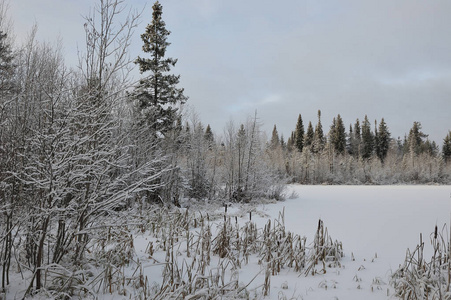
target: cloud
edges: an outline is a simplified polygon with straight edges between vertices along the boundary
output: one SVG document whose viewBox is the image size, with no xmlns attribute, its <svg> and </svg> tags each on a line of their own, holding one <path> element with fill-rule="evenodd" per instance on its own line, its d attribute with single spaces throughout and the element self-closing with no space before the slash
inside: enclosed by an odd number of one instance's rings
<svg viewBox="0 0 451 300">
<path fill-rule="evenodd" d="M 219 5 L 218 1 L 208 0 L 194 0 L 194 4 L 202 17 L 206 19 L 210 19 L 214 17 L 218 11 L 219 9 Z"/>
<path fill-rule="evenodd" d="M 231 104 L 226 106 L 228 111 L 235 113 L 244 111 L 246 112 L 250 109 L 264 108 L 266 106 L 272 106 L 273 108 L 273 105 L 279 103 L 279 104 L 283 102 L 282 99 L 281 95 L 271 94 L 272 95 L 268 95 L 263 98 L 254 100 L 254 101 L 246 99 L 232 103 Z"/>
<path fill-rule="evenodd" d="M 165 23 L 170 31 L 168 55 L 180 59 L 173 72 L 181 75 L 181 84 L 190 98 L 189 102 L 198 112 L 202 121 L 221 131 L 231 116 L 238 121 L 256 110 L 269 133 L 274 123 L 286 136 L 294 129 L 298 114 L 301 113 L 306 124 L 310 120 L 315 124 L 317 111 L 321 108 L 323 125 L 327 128 L 338 112 L 348 124 L 367 114 L 369 118 L 379 120 L 384 117 L 394 136 L 402 135 L 409 130 L 414 120 L 422 121 L 424 130 L 440 142 L 450 129 L 445 115 L 450 104 L 451 44 L 451 1 L 445 0 L 424 1 L 420 0 L 351 0 L 337 1 L 292 0 L 276 3 L 270 0 L 228 1 L 198 0 L 189 1 L 165 0 L 163 6 Z M 41 8 L 32 0 L 20 0 L 11 4 L 24 6 L 14 14 L 33 19 L 30 15 L 35 14 L 41 30 L 55 34 L 55 28 L 70 27 L 64 37 L 66 48 L 74 46 L 76 22 L 63 22 L 69 15 L 76 18 L 89 11 L 87 3 L 68 9 L 61 6 L 74 1 L 60 0 L 45 0 Z M 143 24 L 150 22 L 150 7 L 146 7 Z M 140 53 L 140 39 L 132 48 L 131 53 Z M 56 3 L 53 8 L 46 5 L 48 1 Z M 45 13 L 46 20 L 37 14 Z"/>
<path fill-rule="evenodd" d="M 271 94 L 273 95 L 269 95 L 260 101 L 261 106 L 262 105 L 267 104 L 281 103 L 282 101 L 283 103 L 281 95 Z"/>
</svg>

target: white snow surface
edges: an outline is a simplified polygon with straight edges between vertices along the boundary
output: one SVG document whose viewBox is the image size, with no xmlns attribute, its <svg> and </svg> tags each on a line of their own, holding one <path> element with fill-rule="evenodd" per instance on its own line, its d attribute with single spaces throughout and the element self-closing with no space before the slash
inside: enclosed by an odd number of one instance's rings
<svg viewBox="0 0 451 300">
<path fill-rule="evenodd" d="M 404 261 L 407 248 L 414 249 L 419 242 L 419 236 L 421 232 L 426 245 L 425 250 L 425 258 L 429 260 L 431 252 L 429 237 L 437 224 L 440 231 L 450 221 L 451 203 L 451 186 L 317 186 L 289 185 L 287 194 L 295 195 L 284 201 L 267 204 L 230 204 L 227 214 L 232 217 L 238 216 L 240 225 L 249 220 L 249 211 L 252 211 L 252 220 L 262 229 L 269 219 L 277 219 L 280 212 L 284 212 L 286 229 L 293 233 L 307 237 L 307 244 L 311 243 L 317 228 L 318 220 L 322 218 L 331 238 L 342 242 L 345 255 L 341 262 L 342 267 L 328 268 L 326 274 L 313 276 L 296 273 L 291 269 L 283 269 L 280 274 L 271 277 L 270 296 L 263 299 L 395 299 L 394 290 L 389 284 L 390 276 Z M 250 263 L 239 270 L 240 283 L 247 284 L 261 271 L 262 267 L 256 263 Z M 263 271 L 249 285 L 251 299 L 262 299 L 261 286 L 264 281 Z M 135 245 L 138 254 L 144 252 L 148 241 L 146 237 L 137 237 Z M 148 267 L 156 271 L 150 278 L 157 276 L 158 267 Z M 217 209 L 217 213 L 223 212 L 223 208 Z"/>
<path fill-rule="evenodd" d="M 289 185 L 287 195 L 296 195 L 284 201 L 261 204 L 230 204 L 227 214 L 233 218 L 237 216 L 240 226 L 249 221 L 249 212 L 252 211 L 252 220 L 262 229 L 269 219 L 274 220 L 283 211 L 286 229 L 298 235 L 307 237 L 307 245 L 313 242 L 319 219 L 323 220 L 324 224 L 333 240 L 342 241 L 344 254 L 340 267 L 328 268 L 326 274 L 306 276 L 289 268 L 282 269 L 280 273 L 270 278 L 270 295 L 264 298 L 261 293 L 264 280 L 263 266 L 258 264 L 255 257 L 238 271 L 239 281 L 243 286 L 250 282 L 248 287 L 250 299 L 366 299 L 395 299 L 394 290 L 389 284 L 390 276 L 404 261 L 407 248 L 414 249 L 419 242 L 419 236 L 422 232 L 425 245 L 425 258 L 429 260 L 431 253 L 430 236 L 437 224 L 440 231 L 445 226 L 449 226 L 451 209 L 451 186 L 317 186 Z M 156 240 L 147 233 L 134 233 L 135 259 L 142 263 L 144 275 L 157 285 L 161 283 L 161 276 L 165 255 L 163 251 L 156 252 L 151 259 L 146 252 L 149 241 Z M 224 208 L 202 204 L 190 207 L 191 211 L 198 210 L 219 216 L 224 213 Z M 128 299 L 132 295 L 122 296 L 115 293 L 104 295 L 98 299 Z M 219 260 L 212 257 L 210 268 L 214 268 Z M 13 289 L 21 292 L 25 287 L 18 283 Z M 183 260 L 183 241 L 180 255 Z M 221 223 L 222 217 L 212 223 Z M 12 291 L 11 295 L 21 295 Z M 130 268 L 128 272 L 133 273 L 134 269 Z"/>
<path fill-rule="evenodd" d="M 289 274 L 285 276 L 279 275 L 280 280 L 276 280 L 276 276 L 272 278 L 271 299 L 278 299 L 281 282 L 287 281 L 289 290 L 284 292 L 288 299 L 293 295 L 299 299 L 393 299 L 393 289 L 388 285 L 390 276 L 404 261 L 407 248 L 414 249 L 419 242 L 419 236 L 421 232 L 426 245 L 425 250 L 425 258 L 429 259 L 431 255 L 430 236 L 436 224 L 440 230 L 450 222 L 451 204 L 451 186 L 312 186 L 290 185 L 288 191 L 297 193 L 295 198 L 260 208 L 270 216 L 276 218 L 279 211 L 284 210 L 286 228 L 291 231 L 307 237 L 307 242 L 312 241 L 319 218 L 323 220 L 332 238 L 342 242 L 345 255 L 342 261 L 344 268 L 330 270 L 326 274 L 306 277 Z M 355 261 L 350 260 L 353 254 Z"/>
</svg>

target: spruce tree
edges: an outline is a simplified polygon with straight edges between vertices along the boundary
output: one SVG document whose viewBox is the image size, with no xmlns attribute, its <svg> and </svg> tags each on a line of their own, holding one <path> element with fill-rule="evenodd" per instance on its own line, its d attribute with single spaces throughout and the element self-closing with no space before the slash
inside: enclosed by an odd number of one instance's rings
<svg viewBox="0 0 451 300">
<path fill-rule="evenodd" d="M 307 147 L 312 145 L 313 144 L 314 136 L 314 130 L 311 121 L 309 121 L 309 122 L 305 138 L 305 146 Z"/>
<path fill-rule="evenodd" d="M 348 140 L 347 142 L 346 149 L 347 151 L 351 156 L 354 155 L 353 149 L 354 139 L 354 135 L 352 126 L 350 123 L 349 130 Z"/>
<path fill-rule="evenodd" d="M 362 149 L 361 154 L 362 158 L 367 159 L 371 158 L 374 148 L 374 136 L 372 132 L 371 131 L 371 126 L 367 116 L 365 115 L 364 121 L 362 125 L 362 132 L 361 136 L 362 142 Z"/>
<path fill-rule="evenodd" d="M 346 148 L 346 138 L 345 127 L 342 119 L 340 115 L 341 114 L 338 114 L 337 119 L 337 124 L 336 131 L 338 136 L 337 139 L 337 145 L 336 150 L 341 154 L 343 154 Z"/>
<path fill-rule="evenodd" d="M 359 120 L 357 117 L 356 122 L 354 125 L 354 129 L 355 139 L 360 141 L 361 139 L 361 129 Z"/>
<path fill-rule="evenodd" d="M 287 141 L 286 145 L 287 149 L 289 152 L 293 151 L 294 145 L 294 132 L 291 132 L 291 134 Z"/>
<path fill-rule="evenodd" d="M 354 125 L 354 129 L 353 133 L 354 137 L 353 140 L 354 142 L 352 146 L 353 152 L 354 157 L 360 157 L 361 151 L 361 129 L 359 119 L 356 119 L 356 121 Z"/>
<path fill-rule="evenodd" d="M 379 125 L 378 130 L 376 142 L 376 153 L 377 157 L 382 161 L 380 162 L 384 162 L 388 152 L 390 143 L 390 133 L 386 124 L 384 120 L 384 118 L 383 117 Z"/>
<path fill-rule="evenodd" d="M 284 150 L 286 149 L 286 145 L 283 134 L 281 134 L 280 139 L 280 144 L 283 150 Z"/>
<path fill-rule="evenodd" d="M 335 149 L 335 147 L 336 139 L 335 141 L 336 135 L 336 119 L 334 116 L 332 123 L 330 127 L 329 134 L 329 141 Z"/>
<path fill-rule="evenodd" d="M 273 150 L 277 148 L 279 146 L 280 142 L 279 136 L 278 133 L 276 126 L 277 125 L 274 125 L 272 133 L 272 135 L 270 143 L 270 148 Z"/>
<path fill-rule="evenodd" d="M 210 148 L 214 141 L 214 137 L 213 133 L 209 124 L 208 124 L 205 131 L 204 136 L 204 138 L 207 142 Z"/>
<path fill-rule="evenodd" d="M 373 142 L 374 144 L 374 151 L 377 157 L 378 148 L 378 145 L 379 141 L 378 140 L 379 138 L 377 126 L 377 120 L 375 120 L 374 123 L 375 123 L 374 138 Z"/>
<path fill-rule="evenodd" d="M 177 130 L 177 125 L 180 115 L 177 106 L 184 103 L 187 99 L 182 88 L 177 87 L 180 77 L 179 75 L 170 74 L 171 68 L 176 65 L 176 59 L 166 57 L 166 49 L 170 44 L 167 40 L 170 33 L 165 27 L 166 25 L 162 18 L 162 6 L 158 1 L 153 5 L 152 22 L 146 26 L 145 32 L 141 36 L 143 44 L 142 50 L 148 57 L 139 57 L 134 61 L 139 67 L 142 77 L 129 96 L 134 106 L 134 115 L 132 131 L 133 142 L 142 153 L 133 153 L 135 161 L 141 164 L 156 157 L 163 155 L 176 155 L 181 133 Z M 155 172 L 163 172 L 163 176 L 154 180 L 152 184 L 160 187 L 146 191 L 146 199 L 151 202 L 173 200 L 178 193 L 179 186 L 177 182 L 181 180 L 178 175 L 177 160 L 166 159 L 154 167 Z M 183 139 L 187 140 L 190 136 L 184 136 Z"/>
<path fill-rule="evenodd" d="M 139 69 L 141 74 L 149 72 L 148 76 L 141 79 L 131 95 L 136 100 L 138 111 L 141 113 L 142 121 L 153 127 L 156 135 L 160 134 L 164 135 L 173 128 L 177 117 L 177 110 L 176 105 L 185 103 L 187 97 L 183 95 L 184 89 L 176 87 L 179 82 L 180 75 L 167 74 L 171 68 L 175 66 L 177 59 L 169 58 L 165 58 L 166 48 L 171 44 L 166 40 L 171 33 L 165 27 L 165 23 L 162 18 L 162 5 L 157 1 L 153 6 L 152 21 L 146 28 L 145 32 L 141 36 L 143 43 L 143 52 L 150 54 L 149 58 L 138 57 L 135 63 L 139 65 Z"/>
<path fill-rule="evenodd" d="M 433 142 L 432 140 L 431 147 L 431 155 L 435 157 L 438 155 L 439 151 L 439 147 L 434 140 Z"/>
<path fill-rule="evenodd" d="M 299 114 L 296 126 L 295 135 L 295 143 L 296 149 L 300 152 L 304 151 L 303 150 L 304 144 L 304 130 L 303 121 L 301 115 L 302 114 Z"/>
<path fill-rule="evenodd" d="M 444 139 L 443 145 L 442 148 L 442 154 L 445 161 L 446 162 L 447 162 L 451 161 L 451 131 L 449 131 L 447 136 Z"/>
<path fill-rule="evenodd" d="M 430 155 L 430 156 L 435 157 L 437 156 L 438 152 L 438 147 L 435 142 L 436 141 L 432 141 L 432 142 L 428 139 L 424 142 L 423 147 L 423 151 Z"/>
<path fill-rule="evenodd" d="M 342 118 L 341 117 L 339 113 L 337 117 L 333 119 L 333 123 L 331 127 L 330 137 L 330 141 L 334 147 L 335 151 L 339 154 L 343 154 L 345 150 L 346 144 L 346 136 L 345 129 Z"/>
<path fill-rule="evenodd" d="M 417 155 L 425 151 L 424 143 L 422 139 L 428 136 L 421 131 L 422 127 L 421 123 L 416 121 L 415 120 L 412 127 L 409 132 L 407 139 L 406 151 L 411 153 Z"/>
<path fill-rule="evenodd" d="M 322 111 L 318 110 L 318 122 L 316 127 L 315 128 L 314 138 L 313 143 L 313 152 L 318 153 L 320 153 L 324 148 L 325 140 L 322 127 L 321 120 L 321 112 Z"/>
</svg>

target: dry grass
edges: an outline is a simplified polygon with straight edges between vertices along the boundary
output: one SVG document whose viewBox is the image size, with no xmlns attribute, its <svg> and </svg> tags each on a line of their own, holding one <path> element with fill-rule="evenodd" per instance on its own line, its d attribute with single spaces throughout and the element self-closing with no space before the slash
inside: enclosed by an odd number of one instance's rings
<svg viewBox="0 0 451 300">
<path fill-rule="evenodd" d="M 450 282 L 451 284 L 450 236 L 445 225 L 440 233 L 436 225 L 434 232 L 430 237 L 430 241 L 432 248 L 432 255 L 429 260 L 425 259 L 424 254 L 425 244 L 420 233 L 420 242 L 413 251 L 407 250 L 405 260 L 403 264 L 392 276 L 390 283 L 395 289 L 396 295 L 402 299 L 410 300 L 423 299 L 451 299 Z"/>
<path fill-rule="evenodd" d="M 103 294 L 119 295 L 128 299 L 247 299 L 271 295 L 271 277 L 276 276 L 284 269 L 290 269 L 300 274 L 312 275 L 325 273 L 327 268 L 339 265 L 342 254 L 341 243 L 332 241 L 321 219 L 314 240 L 309 246 L 305 237 L 287 231 L 284 224 L 284 212 L 280 213 L 276 220 L 268 220 L 264 228 L 258 228 L 255 222 L 248 221 L 240 225 L 238 218 L 222 214 L 211 215 L 186 209 L 155 207 L 146 212 L 130 213 L 122 218 L 121 225 L 101 225 L 93 234 L 92 242 L 88 246 L 88 255 L 83 264 L 76 269 L 66 270 L 60 266 L 50 267 L 46 270 L 46 288 L 40 292 L 49 297 L 62 299 L 72 297 L 95 298 Z M 150 259 L 145 262 L 146 266 L 137 258 L 133 237 L 138 235 L 148 236 L 149 240 L 145 254 Z M 250 280 L 243 284 L 239 277 L 239 270 L 249 263 L 260 264 L 260 271 Z M 162 269 L 158 278 L 150 278 L 146 270 L 149 264 Z M 107 221 L 98 219 L 99 225 Z M 157 255 L 165 260 L 153 259 Z"/>
</svg>

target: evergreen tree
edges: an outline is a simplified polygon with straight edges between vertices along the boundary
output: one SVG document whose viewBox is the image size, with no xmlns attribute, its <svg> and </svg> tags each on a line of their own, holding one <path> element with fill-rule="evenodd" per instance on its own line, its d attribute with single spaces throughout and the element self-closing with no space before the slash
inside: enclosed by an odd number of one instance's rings
<svg viewBox="0 0 451 300">
<path fill-rule="evenodd" d="M 434 157 L 436 157 L 438 153 L 438 147 L 435 142 L 436 141 L 432 141 L 432 142 L 428 139 L 424 142 L 423 147 L 423 152 L 425 152 L 431 156 Z"/>
<path fill-rule="evenodd" d="M 337 119 L 337 123 L 336 132 L 338 136 L 337 139 L 337 145 L 336 150 L 339 152 L 337 153 L 343 154 L 345 150 L 346 146 L 346 138 L 345 127 L 342 119 L 340 115 L 341 114 L 338 114 Z"/>
<path fill-rule="evenodd" d="M 431 155 L 433 156 L 437 156 L 439 152 L 439 147 L 434 140 L 433 142 L 432 140 L 431 151 Z"/>
<path fill-rule="evenodd" d="M 287 149 L 289 152 L 293 151 L 294 147 L 294 132 L 291 132 L 291 134 L 287 141 Z"/>
<path fill-rule="evenodd" d="M 336 127 L 336 119 L 334 116 L 332 123 L 330 127 L 329 134 L 329 141 L 334 147 L 335 149 Z"/>
<path fill-rule="evenodd" d="M 169 73 L 178 60 L 166 57 L 166 49 L 170 44 L 167 40 L 170 33 L 165 27 L 165 23 L 162 18 L 162 5 L 157 1 L 153 6 L 152 21 L 147 26 L 141 37 L 143 43 L 142 50 L 149 57 L 138 57 L 135 62 L 139 67 L 142 77 L 129 96 L 133 102 L 134 108 L 134 116 L 131 136 L 138 152 L 133 153 L 134 161 L 141 164 L 160 156 L 164 155 L 172 158 L 163 160 L 154 168 L 155 172 L 167 170 L 162 177 L 156 179 L 151 183 L 159 187 L 145 192 L 146 199 L 151 202 L 162 201 L 176 201 L 179 194 L 181 178 L 178 166 L 177 151 L 180 147 L 179 140 L 188 140 L 189 136 L 181 136 L 182 132 L 176 129 L 180 115 L 177 106 L 184 103 L 188 98 L 183 95 L 184 89 L 177 87 L 180 77 Z M 194 134 L 194 128 L 190 132 Z"/>
<path fill-rule="evenodd" d="M 337 117 L 333 119 L 333 124 L 331 125 L 330 136 L 330 141 L 332 144 L 335 150 L 338 154 L 343 154 L 345 150 L 346 144 L 346 135 L 344 126 L 343 121 L 339 113 Z"/>
<path fill-rule="evenodd" d="M 427 137 L 428 136 L 421 131 L 422 127 L 420 122 L 415 121 L 412 127 L 409 132 L 407 139 L 406 151 L 411 153 L 417 155 L 421 153 L 426 150 L 425 149 L 423 139 Z"/>
<path fill-rule="evenodd" d="M 446 162 L 447 162 L 451 161 L 451 131 L 449 131 L 447 136 L 444 139 L 443 145 L 442 148 L 442 154 L 445 161 Z"/>
<path fill-rule="evenodd" d="M 361 140 L 361 129 L 359 119 L 356 119 L 356 122 L 354 126 L 354 131 L 355 139 L 359 141 Z"/>
<path fill-rule="evenodd" d="M 374 145 L 374 151 L 376 155 L 377 155 L 378 148 L 377 150 L 378 144 L 378 137 L 379 139 L 377 125 L 377 120 L 375 120 L 374 123 L 375 123 L 374 132 L 374 141 L 373 139 Z"/>
<path fill-rule="evenodd" d="M 353 155 L 354 155 L 353 148 L 354 147 L 352 147 L 355 142 L 354 141 L 354 135 L 352 125 L 350 125 L 349 128 L 349 132 L 348 139 L 346 147 L 348 154 Z"/>
<path fill-rule="evenodd" d="M 286 149 L 286 145 L 283 134 L 281 134 L 280 139 L 280 144 L 283 150 L 284 150 Z"/>
<path fill-rule="evenodd" d="M 295 135 L 295 141 L 296 149 L 300 152 L 302 152 L 304 145 L 304 130 L 303 121 L 301 115 L 302 114 L 299 114 L 296 126 Z"/>
<path fill-rule="evenodd" d="M 155 134 L 165 134 L 172 129 L 177 118 L 177 104 L 183 104 L 188 98 L 183 94 L 184 88 L 176 88 L 180 78 L 180 75 L 167 74 L 177 61 L 176 59 L 165 57 L 166 49 L 170 44 L 167 40 L 170 33 L 165 27 L 165 23 L 162 18 L 162 5 L 157 1 L 153 6 L 152 22 L 146 28 L 145 33 L 140 36 L 144 44 L 142 48 L 144 52 L 150 54 L 150 58 L 146 58 L 138 57 L 135 63 L 138 64 L 141 74 L 148 72 L 151 74 L 146 77 L 141 79 L 131 96 L 137 101 L 138 111 L 141 113 L 142 121 L 153 127 Z"/>
<path fill-rule="evenodd" d="M 309 121 L 309 122 L 305 138 L 305 146 L 311 146 L 313 142 L 314 138 L 314 130 L 311 121 Z"/>
<path fill-rule="evenodd" d="M 270 143 L 270 148 L 273 150 L 277 148 L 279 146 L 280 142 L 278 132 L 276 126 L 277 125 L 274 125 L 272 133 L 272 135 Z"/>
<path fill-rule="evenodd" d="M 367 159 L 371 158 L 374 148 L 374 136 L 372 132 L 371 131 L 371 126 L 367 116 L 365 115 L 364 121 L 362 125 L 362 132 L 361 136 L 362 142 L 362 158 Z"/>
<path fill-rule="evenodd" d="M 352 150 L 355 157 L 359 157 L 360 156 L 361 148 L 361 129 L 359 119 L 356 119 L 356 121 L 354 125 L 353 138 Z"/>
<path fill-rule="evenodd" d="M 318 122 L 316 127 L 315 128 L 314 138 L 313 143 L 313 152 L 317 153 L 321 152 L 324 148 L 325 140 L 322 127 L 321 120 L 321 112 L 322 111 L 318 110 Z"/>
<path fill-rule="evenodd" d="M 207 142 L 210 148 L 214 143 L 214 137 L 213 133 L 209 124 L 208 124 L 205 131 L 204 138 Z"/>
<path fill-rule="evenodd" d="M 383 117 L 379 125 L 376 142 L 376 154 L 379 159 L 380 159 L 383 163 L 388 153 L 390 142 L 390 133 L 386 124 L 384 120 L 384 118 Z"/>
</svg>

